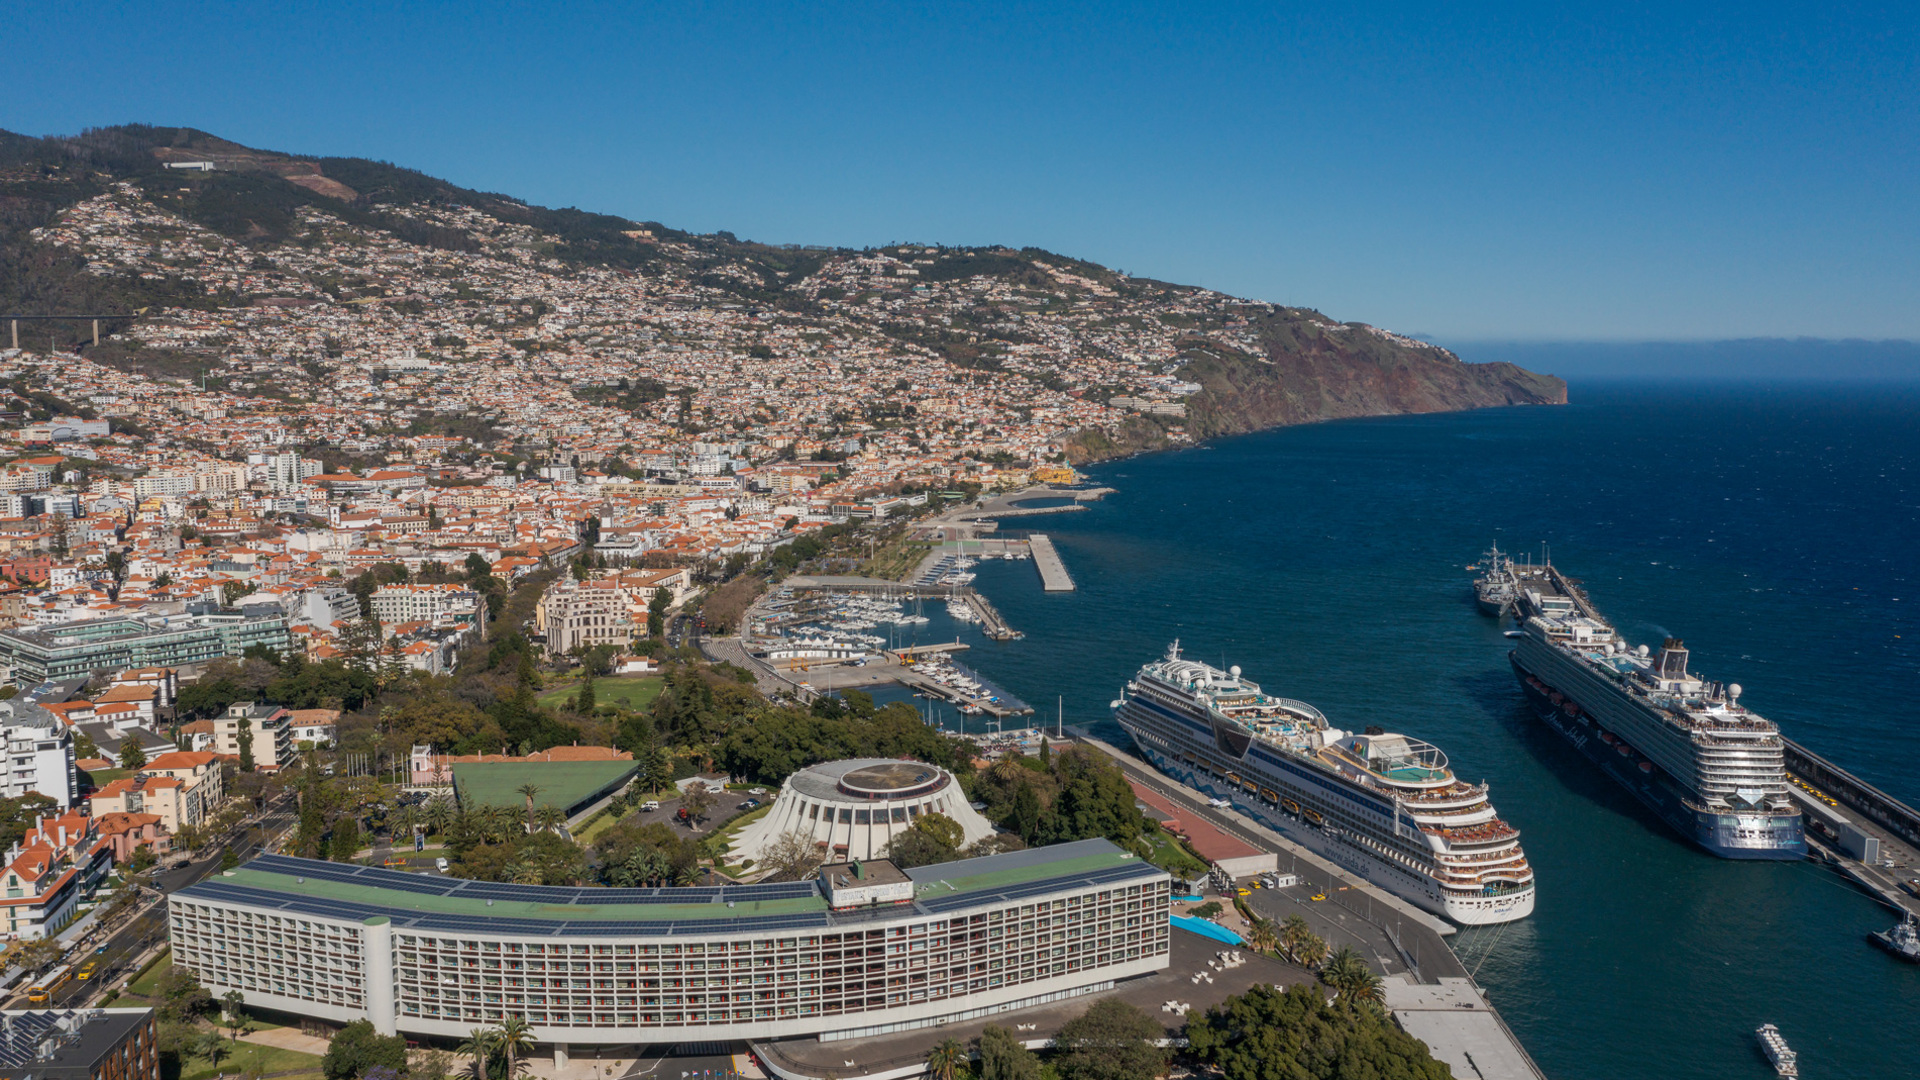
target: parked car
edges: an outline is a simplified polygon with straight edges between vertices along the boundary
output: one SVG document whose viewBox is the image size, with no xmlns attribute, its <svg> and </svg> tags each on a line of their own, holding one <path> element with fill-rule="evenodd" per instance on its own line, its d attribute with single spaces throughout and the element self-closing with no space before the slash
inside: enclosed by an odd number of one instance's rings
<svg viewBox="0 0 1920 1080">
<path fill-rule="evenodd" d="M 435 861 L 435 865 L 437 870 L 442 873 L 446 873 L 450 868 L 450 864 L 448 859 L 444 857 L 438 857 Z"/>
<path fill-rule="evenodd" d="M 744 811 L 754 809 L 761 805 L 759 801 L 755 799 L 749 799 L 737 805 L 736 809 Z"/>
<path fill-rule="evenodd" d="M 643 812 L 654 812 L 660 810 L 660 803 L 656 800 L 649 800 L 642 803 L 639 808 Z"/>
</svg>

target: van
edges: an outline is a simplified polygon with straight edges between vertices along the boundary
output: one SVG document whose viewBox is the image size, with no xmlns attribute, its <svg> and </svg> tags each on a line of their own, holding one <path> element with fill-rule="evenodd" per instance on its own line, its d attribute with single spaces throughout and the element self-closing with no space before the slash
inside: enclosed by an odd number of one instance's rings
<svg viewBox="0 0 1920 1080">
<path fill-rule="evenodd" d="M 438 857 L 435 861 L 436 869 L 441 873 L 445 873 L 450 869 L 450 864 L 447 858 L 443 857 Z"/>
<path fill-rule="evenodd" d="M 642 803 L 639 808 L 643 812 L 653 812 L 660 810 L 660 803 L 656 800 L 649 800 Z"/>
</svg>

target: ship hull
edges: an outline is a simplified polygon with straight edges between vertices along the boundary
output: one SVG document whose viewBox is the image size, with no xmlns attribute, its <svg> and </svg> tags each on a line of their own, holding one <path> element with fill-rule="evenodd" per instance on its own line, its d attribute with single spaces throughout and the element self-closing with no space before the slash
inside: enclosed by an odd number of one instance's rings
<svg viewBox="0 0 1920 1080">
<path fill-rule="evenodd" d="M 1507 611 L 1508 601 L 1491 599 L 1476 595 L 1477 606 L 1481 614 L 1491 617 L 1500 617 Z"/>
<path fill-rule="evenodd" d="M 1507 894 L 1461 897 L 1446 895 L 1430 877 L 1407 870 L 1345 837 L 1338 828 L 1314 825 L 1257 791 L 1247 792 L 1245 780 L 1308 809 L 1323 799 L 1250 758 L 1228 759 L 1195 742 L 1181 741 L 1180 750 L 1213 763 L 1220 773 L 1187 762 L 1160 733 L 1144 732 L 1141 720 L 1128 716 L 1130 701 L 1116 713 L 1116 720 L 1132 738 L 1136 751 L 1165 776 L 1210 796 L 1228 799 L 1239 812 L 1390 893 L 1457 924 L 1466 926 L 1499 924 L 1527 917 L 1533 910 L 1538 889 L 1531 887 Z M 1244 782 L 1235 784 L 1224 776 L 1229 770 Z"/>
<path fill-rule="evenodd" d="M 1509 653 L 1509 662 L 1535 716 L 1688 841 L 1721 858 L 1760 861 L 1795 861 L 1807 857 L 1801 816 L 1758 813 L 1719 813 L 1690 806 L 1683 789 L 1657 767 L 1644 772 L 1632 757 L 1619 754 L 1614 746 L 1604 742 L 1590 716 L 1592 709 L 1562 692 L 1563 702 L 1555 702 L 1548 693 L 1532 685 L 1547 682 L 1522 664 L 1516 653 Z M 1765 832 L 1777 838 L 1758 844 L 1750 837 Z M 1570 715 L 1565 704 L 1583 705 L 1580 715 Z"/>
</svg>

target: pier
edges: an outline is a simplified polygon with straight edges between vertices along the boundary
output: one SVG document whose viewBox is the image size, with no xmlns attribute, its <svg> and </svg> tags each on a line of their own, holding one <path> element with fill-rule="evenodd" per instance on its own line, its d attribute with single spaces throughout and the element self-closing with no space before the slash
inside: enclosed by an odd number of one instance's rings
<svg viewBox="0 0 1920 1080">
<path fill-rule="evenodd" d="M 983 634 L 994 640 L 1012 640 L 1024 637 L 1024 634 L 1011 628 L 993 605 L 975 590 L 969 587 L 962 590 L 956 596 L 963 603 L 969 605 L 980 618 Z"/>
<path fill-rule="evenodd" d="M 1029 537 L 1034 562 L 1042 580 L 1043 592 L 1073 591 L 1075 586 L 1050 538 L 1045 534 L 1036 533 Z"/>
</svg>

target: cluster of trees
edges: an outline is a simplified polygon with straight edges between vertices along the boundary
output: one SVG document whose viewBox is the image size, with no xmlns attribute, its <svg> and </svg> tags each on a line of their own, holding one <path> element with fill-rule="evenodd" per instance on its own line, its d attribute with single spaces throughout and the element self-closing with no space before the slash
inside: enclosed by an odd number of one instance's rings
<svg viewBox="0 0 1920 1080">
<path fill-rule="evenodd" d="M 599 864 L 599 880 L 606 885 L 617 887 L 653 887 L 696 884 L 705 876 L 699 861 L 710 854 L 706 841 L 681 833 L 664 822 L 636 815 L 621 820 L 594 840 L 594 852 Z"/>
<path fill-rule="evenodd" d="M 361 709 L 381 691 L 372 667 L 361 668 L 336 658 L 311 664 L 296 652 L 283 659 L 262 647 L 254 647 L 243 660 L 222 659 L 212 662 L 203 677 L 182 688 L 176 706 L 182 720 L 220 715 L 234 702 L 257 701 L 296 709 L 319 708 Z"/>
<path fill-rule="evenodd" d="M 1009 756 L 973 777 L 969 789 L 974 800 L 986 802 L 988 819 L 1017 833 L 1028 846 L 1037 846 L 1102 836 L 1143 856 L 1149 852 L 1144 838 L 1151 825 L 1136 807 L 1135 797 L 1120 768 L 1103 753 L 1079 747 L 1068 747 L 1055 751 L 1044 743 L 1040 757 Z"/>
<path fill-rule="evenodd" d="M 968 1048 L 950 1037 L 932 1048 L 927 1057 L 928 1072 L 938 1080 L 1044 1080 L 1049 1074 L 1062 1080 L 1154 1080 L 1165 1072 L 1171 1060 L 1168 1052 L 1156 1044 L 1168 1035 L 1158 1022 L 1134 1005 L 1110 998 L 1101 1000 L 1064 1025 L 1055 1038 L 1046 1060 L 1024 1046 L 1018 1034 L 996 1025 L 988 1025 L 972 1045 L 978 1065 L 970 1064 Z"/>
<path fill-rule="evenodd" d="M 750 711 L 747 722 L 734 726 L 718 744 L 717 761 L 731 774 L 764 783 L 778 783 L 799 769 L 819 762 L 858 757 L 914 757 L 960 773 L 970 772 L 973 745 L 928 727 L 909 703 L 898 702 L 877 709 L 869 695 L 852 690 L 838 698 L 820 698 L 809 709 L 758 704 Z"/>
<path fill-rule="evenodd" d="M 1446 1065 L 1435 1060 L 1424 1043 L 1396 1027 L 1382 1009 L 1368 1001 L 1341 996 L 1331 1003 L 1311 985 L 1295 985 L 1283 990 L 1258 984 L 1244 994 L 1230 997 L 1219 1007 L 1189 1015 L 1186 1029 L 1190 1054 L 1228 1080 L 1330 1080 L 1361 1076 L 1383 1080 L 1446 1080 L 1452 1074 Z"/>
<path fill-rule="evenodd" d="M 334 1035 L 322 1060 L 321 1071 L 326 1080 L 357 1080 L 379 1069 L 396 1076 L 407 1073 L 408 1068 L 406 1040 L 399 1036 L 381 1036 L 370 1021 L 360 1020 L 347 1024 Z"/>
</svg>

